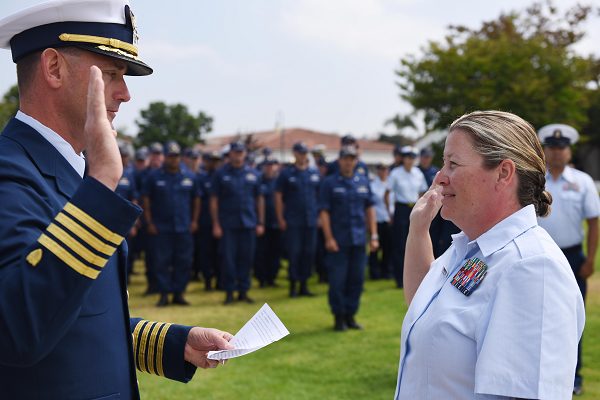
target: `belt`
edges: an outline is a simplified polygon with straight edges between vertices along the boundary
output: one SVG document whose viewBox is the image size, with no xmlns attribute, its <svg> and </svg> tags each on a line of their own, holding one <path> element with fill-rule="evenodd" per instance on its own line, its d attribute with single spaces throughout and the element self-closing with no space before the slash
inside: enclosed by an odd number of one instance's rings
<svg viewBox="0 0 600 400">
<path fill-rule="evenodd" d="M 571 246 L 567 248 L 561 248 L 561 251 L 565 254 L 579 253 L 582 252 L 582 245 L 580 244 L 576 244 L 578 245 Z"/>
<path fill-rule="evenodd" d="M 409 203 L 395 202 L 395 206 L 405 206 L 411 208 L 416 204 L 414 203 Z"/>
</svg>

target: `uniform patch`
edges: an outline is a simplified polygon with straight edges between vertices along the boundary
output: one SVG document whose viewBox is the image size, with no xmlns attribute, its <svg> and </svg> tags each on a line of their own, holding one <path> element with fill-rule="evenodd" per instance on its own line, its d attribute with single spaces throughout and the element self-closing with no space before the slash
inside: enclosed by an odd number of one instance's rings
<svg viewBox="0 0 600 400">
<path fill-rule="evenodd" d="M 320 175 L 314 174 L 312 176 L 311 174 L 310 180 L 313 182 L 319 182 L 320 179 L 319 176 Z"/>
<path fill-rule="evenodd" d="M 357 188 L 357 192 L 360 193 L 368 193 L 369 190 L 368 189 L 366 186 L 361 186 Z"/>
<path fill-rule="evenodd" d="M 464 294 L 466 296 L 470 296 L 475 291 L 486 276 L 488 267 L 483 261 L 478 258 L 469 258 L 466 262 L 460 269 L 453 278 L 451 284 Z"/>
<path fill-rule="evenodd" d="M 193 181 L 189 178 L 184 178 L 182 182 L 182 186 L 184 186 L 188 187 L 193 185 Z"/>
<path fill-rule="evenodd" d="M 248 173 L 246 176 L 246 180 L 250 182 L 255 182 L 257 179 L 255 175 L 251 173 Z"/>
<path fill-rule="evenodd" d="M 28 263 L 34 267 L 41 261 L 43 253 L 42 249 L 39 248 L 32 251 L 27 255 L 26 260 Z"/>
</svg>

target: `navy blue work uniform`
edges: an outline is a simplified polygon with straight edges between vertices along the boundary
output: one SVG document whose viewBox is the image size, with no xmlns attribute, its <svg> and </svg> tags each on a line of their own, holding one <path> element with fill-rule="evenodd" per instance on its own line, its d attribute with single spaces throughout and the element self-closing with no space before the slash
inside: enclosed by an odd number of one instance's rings
<svg viewBox="0 0 600 400">
<path fill-rule="evenodd" d="M 196 237 L 196 247 L 198 251 L 198 257 L 195 258 L 194 273 L 202 273 L 204 280 L 206 289 L 210 291 L 213 287 L 213 280 L 216 280 L 216 287 L 219 288 L 222 286 L 220 282 L 220 262 L 218 256 L 219 239 L 215 238 L 212 233 L 213 225 L 209 207 L 212 184 L 212 180 L 215 172 L 202 171 L 197 174 L 196 181 L 201 194 L 201 209 Z"/>
<path fill-rule="evenodd" d="M 329 212 L 332 233 L 339 247 L 339 252 L 327 252 L 326 261 L 328 268 L 329 294 L 329 302 L 333 315 L 353 315 L 358 311 L 360 298 L 363 288 L 366 259 L 366 244 L 367 240 L 366 217 L 366 209 L 374 205 L 374 201 L 367 176 L 355 173 L 349 179 L 337 173 L 325 178 L 320 188 L 319 209 Z"/>
<path fill-rule="evenodd" d="M 10 399 L 56 399 L 139 398 L 135 368 L 186 382 L 191 378 L 196 368 L 182 360 L 189 327 L 130 319 L 126 291 L 126 262 L 127 248 L 123 238 L 141 212 L 140 208 L 125 200 L 91 177 L 82 178 L 58 151 L 31 126 L 12 118 L 0 137 L 0 293 L 0 397 Z"/>
<path fill-rule="evenodd" d="M 256 200 L 260 193 L 259 173 L 254 169 L 246 165 L 239 168 L 227 164 L 216 171 L 213 179 L 211 195 L 216 197 L 218 201 L 218 213 L 219 223 L 224 233 L 220 241 L 219 251 L 221 256 L 222 278 L 224 289 L 228 292 L 238 291 L 245 294 L 251 286 L 250 271 L 254 258 L 256 242 L 256 229 L 257 223 Z"/>
<path fill-rule="evenodd" d="M 284 206 L 284 218 L 287 224 L 285 235 L 286 249 L 289 262 L 289 277 L 292 282 L 298 281 L 302 283 L 307 281 L 311 274 L 316 252 L 318 209 L 318 192 L 321 178 L 317 169 L 310 167 L 302 170 L 293 164 L 283 170 L 277 180 L 276 191 L 281 193 Z"/>
<path fill-rule="evenodd" d="M 125 199 L 132 201 L 137 201 L 139 197 L 139 193 L 137 189 L 133 167 L 124 167 L 123 174 L 118 183 L 115 193 Z M 135 253 L 132 251 L 134 239 L 128 233 L 125 239 L 129 250 L 127 261 L 127 268 L 128 276 L 132 273 Z"/>
<path fill-rule="evenodd" d="M 259 281 L 261 286 L 274 286 L 280 267 L 281 260 L 282 234 L 279 227 L 275 211 L 275 202 L 274 197 L 276 182 L 276 177 L 268 178 L 263 174 L 260 179 L 260 184 L 261 192 L 265 199 L 265 230 L 263 235 L 257 238 L 257 242 L 255 260 L 255 267 L 254 274 Z"/>
<path fill-rule="evenodd" d="M 368 178 L 369 177 L 369 173 L 367 165 L 362 161 L 358 160 L 356 165 L 354 169 L 354 172 L 360 175 L 364 175 Z M 339 173 L 339 165 L 338 160 L 336 160 L 329 163 L 327 169 L 327 176 L 333 175 L 337 173 Z"/>
<path fill-rule="evenodd" d="M 156 170 L 149 175 L 142 193 L 150 201 L 151 221 L 156 227 L 159 234 L 149 236 L 149 240 L 151 244 L 156 270 L 158 289 L 162 294 L 172 293 L 177 294 L 183 293 L 189 281 L 193 254 L 193 239 L 190 227 L 192 220 L 192 211 L 194 199 L 200 196 L 193 174 L 183 170 L 173 173 L 168 172 L 164 166 Z"/>
</svg>

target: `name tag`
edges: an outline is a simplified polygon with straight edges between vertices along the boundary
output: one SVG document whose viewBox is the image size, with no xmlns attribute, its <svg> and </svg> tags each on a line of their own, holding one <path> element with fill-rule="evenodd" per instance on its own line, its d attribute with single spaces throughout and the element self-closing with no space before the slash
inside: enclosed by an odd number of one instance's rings
<svg viewBox="0 0 600 400">
<path fill-rule="evenodd" d="M 319 175 L 315 174 L 312 174 L 310 178 L 311 182 L 318 182 L 320 179 Z"/>
<path fill-rule="evenodd" d="M 228 175 L 224 175 L 222 179 L 224 180 L 222 181 L 231 181 L 231 176 Z"/>
<path fill-rule="evenodd" d="M 479 286 L 487 274 L 488 266 L 481 260 L 475 257 L 467 260 L 465 264 L 460 269 L 452 279 L 451 284 L 464 294 L 466 296 L 470 296 Z"/>
<path fill-rule="evenodd" d="M 119 184 L 120 185 L 125 186 L 129 186 L 130 184 L 130 182 L 128 178 L 124 177 L 120 179 Z"/>
<path fill-rule="evenodd" d="M 182 181 L 181 185 L 185 187 L 191 187 L 193 185 L 193 181 L 191 179 L 187 178 L 186 178 Z"/>
<path fill-rule="evenodd" d="M 166 185 L 166 182 L 163 180 L 158 180 L 160 181 L 156 181 L 156 186 L 158 186 L 162 187 Z"/>
<path fill-rule="evenodd" d="M 250 173 L 246 175 L 246 180 L 250 182 L 255 182 L 257 179 L 255 175 Z"/>
<path fill-rule="evenodd" d="M 334 193 L 345 193 L 346 191 L 346 189 L 342 187 L 335 187 L 333 190 Z"/>
<path fill-rule="evenodd" d="M 361 186 L 357 188 L 357 192 L 360 193 L 368 193 L 368 188 L 365 186 Z"/>
</svg>

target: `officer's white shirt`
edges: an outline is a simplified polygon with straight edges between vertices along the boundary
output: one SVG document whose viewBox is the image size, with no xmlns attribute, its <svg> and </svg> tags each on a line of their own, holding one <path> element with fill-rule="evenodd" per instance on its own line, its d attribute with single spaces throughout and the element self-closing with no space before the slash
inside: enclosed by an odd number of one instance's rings
<svg viewBox="0 0 600 400">
<path fill-rule="evenodd" d="M 585 319 L 583 301 L 567 260 L 548 234 L 537 225 L 534 207 L 529 205 L 502 221 L 471 243 L 463 232 L 453 236 L 453 244 L 442 256 L 433 262 L 428 273 L 417 290 L 403 322 L 401 341 L 401 351 L 396 399 L 497 399 L 503 396 L 532 399 L 571 399 L 578 343 L 583 330 Z M 488 265 L 488 274 L 470 296 L 466 296 L 450 283 L 467 258 L 478 257 Z"/>
<path fill-rule="evenodd" d="M 591 177 L 583 172 L 567 166 L 559 178 L 555 181 L 549 172 L 546 175 L 546 190 L 550 192 L 553 198 L 550 216 L 538 219 L 538 224 L 544 228 L 561 248 L 566 248 L 583 243 L 584 236 L 583 220 L 600 216 L 600 202 L 597 190 Z"/>
<path fill-rule="evenodd" d="M 388 179 L 388 189 L 394 194 L 395 202 L 406 203 L 414 203 L 419 199 L 419 194 L 427 191 L 428 187 L 424 174 L 416 167 L 412 167 L 410 171 L 408 171 L 402 166 L 398 166 L 392 170 Z"/>
<path fill-rule="evenodd" d="M 390 214 L 387 209 L 385 204 L 384 197 L 387 190 L 387 182 L 383 182 L 377 175 L 370 183 L 371 188 L 371 192 L 373 193 L 375 204 L 376 219 L 378 223 L 385 222 L 389 222 L 390 218 Z"/>
<path fill-rule="evenodd" d="M 59 152 L 81 177 L 84 177 L 85 167 L 85 159 L 82 154 L 77 154 L 71 145 L 58 134 L 34 118 L 26 114 L 19 110 L 15 116 L 15 118 L 33 128 L 45 138 Z"/>
</svg>

